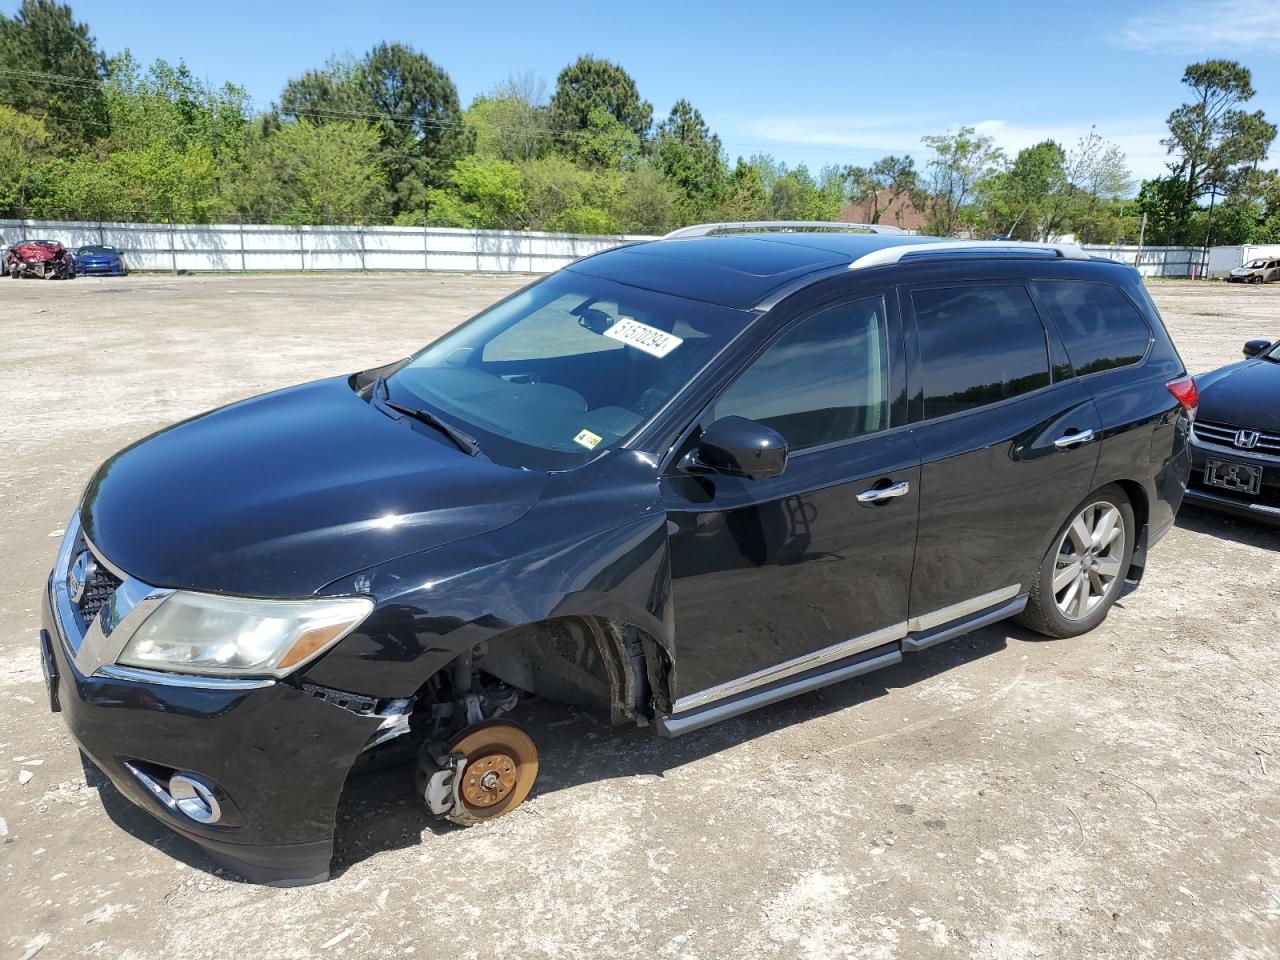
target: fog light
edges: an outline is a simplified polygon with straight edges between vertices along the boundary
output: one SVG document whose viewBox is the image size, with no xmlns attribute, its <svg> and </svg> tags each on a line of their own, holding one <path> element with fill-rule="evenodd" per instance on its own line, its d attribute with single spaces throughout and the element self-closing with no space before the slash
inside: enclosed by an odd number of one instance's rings
<svg viewBox="0 0 1280 960">
<path fill-rule="evenodd" d="M 189 776 L 178 774 L 169 779 L 169 792 L 178 810 L 191 819 L 203 824 L 216 823 L 221 817 L 220 805 L 210 788 L 203 783 Z"/>
</svg>

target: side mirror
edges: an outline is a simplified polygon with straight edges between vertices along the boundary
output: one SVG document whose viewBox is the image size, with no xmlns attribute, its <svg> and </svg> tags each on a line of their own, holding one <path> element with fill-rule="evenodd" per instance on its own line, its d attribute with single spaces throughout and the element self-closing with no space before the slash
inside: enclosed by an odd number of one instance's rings
<svg viewBox="0 0 1280 960">
<path fill-rule="evenodd" d="M 1252 339 L 1245 343 L 1243 349 L 1243 355 L 1247 358 L 1255 357 L 1267 351 L 1272 345 L 1270 341 L 1259 339 Z"/>
<path fill-rule="evenodd" d="M 786 468 L 788 457 L 788 444 L 778 432 L 763 424 L 737 416 L 728 416 L 716 420 L 703 432 L 696 446 L 681 459 L 679 468 L 690 474 L 713 474 L 743 477 L 754 480 L 768 479 L 781 475 Z"/>
</svg>

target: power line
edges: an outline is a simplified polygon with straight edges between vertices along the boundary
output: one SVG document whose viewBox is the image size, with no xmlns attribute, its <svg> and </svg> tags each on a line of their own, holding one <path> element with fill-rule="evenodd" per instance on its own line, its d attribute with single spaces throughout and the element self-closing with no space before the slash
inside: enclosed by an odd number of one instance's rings
<svg viewBox="0 0 1280 960">
<path fill-rule="evenodd" d="M 479 125 L 462 120 L 457 121 L 397 114 L 334 110 L 280 110 L 286 116 L 339 120 L 368 120 L 445 128 L 482 130 Z M 589 131 L 526 130 L 512 126 L 489 127 L 504 136 L 532 141 L 560 141 L 577 142 L 594 138 L 594 134 Z M 23 79 L 36 78 L 51 85 L 103 87 L 106 83 L 62 75 L 0 69 L 0 75 Z M 691 148 L 695 146 L 677 137 L 658 135 L 637 135 L 637 140 L 643 145 L 659 146 L 669 143 Z M 819 150 L 846 156 L 861 149 L 829 144 L 807 144 L 804 152 Z M 65 123 L 79 123 L 98 126 L 110 125 L 82 118 L 53 116 L 46 113 L 45 117 Z M 746 141 L 738 141 L 739 146 L 767 151 L 784 145 Z M 270 112 L 255 103 L 253 107 L 263 114 Z"/>
</svg>

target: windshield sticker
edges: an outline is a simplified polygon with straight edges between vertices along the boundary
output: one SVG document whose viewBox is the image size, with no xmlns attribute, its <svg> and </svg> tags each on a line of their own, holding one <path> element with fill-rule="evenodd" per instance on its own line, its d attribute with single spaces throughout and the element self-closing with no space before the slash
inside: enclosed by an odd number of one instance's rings
<svg viewBox="0 0 1280 960">
<path fill-rule="evenodd" d="M 642 323 L 631 318 L 623 316 L 618 318 L 617 322 L 604 331 L 604 335 L 623 342 L 653 356 L 663 358 L 683 342 L 682 338 Z"/>
<path fill-rule="evenodd" d="M 574 442 L 584 447 L 589 450 L 594 450 L 602 441 L 603 438 L 586 429 L 582 429 L 574 438 Z"/>
</svg>

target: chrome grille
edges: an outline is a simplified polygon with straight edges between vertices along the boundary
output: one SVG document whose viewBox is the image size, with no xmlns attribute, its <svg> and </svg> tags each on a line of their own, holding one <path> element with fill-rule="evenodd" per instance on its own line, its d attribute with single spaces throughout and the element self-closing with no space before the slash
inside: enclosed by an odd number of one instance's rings
<svg viewBox="0 0 1280 960">
<path fill-rule="evenodd" d="M 1237 447 L 1236 438 L 1241 431 L 1253 432 L 1251 428 L 1197 418 L 1193 424 L 1193 434 L 1202 441 L 1237 450 L 1243 453 L 1256 452 L 1280 457 L 1280 435 L 1257 431 L 1259 435 L 1256 444 L 1251 447 Z"/>
<path fill-rule="evenodd" d="M 122 581 L 97 561 L 86 583 L 82 597 L 77 605 L 84 625 L 90 624 L 104 605 L 108 602 Z"/>
</svg>

